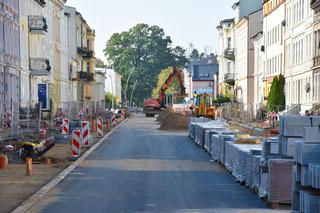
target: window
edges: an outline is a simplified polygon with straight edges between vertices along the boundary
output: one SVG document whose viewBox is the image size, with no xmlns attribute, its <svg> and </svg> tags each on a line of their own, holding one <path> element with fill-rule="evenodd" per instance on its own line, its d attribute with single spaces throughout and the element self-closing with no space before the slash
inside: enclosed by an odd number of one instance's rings
<svg viewBox="0 0 320 213">
<path fill-rule="evenodd" d="M 228 48 L 231 48 L 231 37 L 229 37 L 227 38 L 228 44 Z"/>
<path fill-rule="evenodd" d="M 230 73 L 231 73 L 231 62 L 227 62 L 227 72 Z"/>
</svg>

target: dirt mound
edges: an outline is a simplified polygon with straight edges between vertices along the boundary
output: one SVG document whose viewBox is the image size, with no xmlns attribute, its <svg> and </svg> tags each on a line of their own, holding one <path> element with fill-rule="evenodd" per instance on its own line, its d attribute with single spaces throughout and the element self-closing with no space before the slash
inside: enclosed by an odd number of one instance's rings
<svg viewBox="0 0 320 213">
<path fill-rule="evenodd" d="M 163 111 L 158 115 L 158 116 L 156 120 L 161 123 L 162 122 L 167 119 L 165 118 L 172 113 L 172 111 L 168 109 L 167 109 Z"/>
<path fill-rule="evenodd" d="M 188 116 L 178 113 L 169 111 L 165 113 L 165 116 L 161 117 L 162 121 L 160 121 L 161 124 L 160 129 L 163 130 L 187 130 L 188 126 Z"/>
</svg>

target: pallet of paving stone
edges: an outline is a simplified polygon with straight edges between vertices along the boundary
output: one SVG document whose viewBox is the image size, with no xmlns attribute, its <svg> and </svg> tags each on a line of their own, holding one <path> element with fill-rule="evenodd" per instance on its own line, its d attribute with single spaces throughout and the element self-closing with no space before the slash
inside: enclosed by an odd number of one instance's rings
<svg viewBox="0 0 320 213">
<path fill-rule="evenodd" d="M 291 204 L 292 192 L 292 172 L 293 162 L 292 160 L 284 159 L 271 159 L 270 161 L 269 159 L 268 186 L 268 200 L 270 203 L 283 204 Z"/>
<path fill-rule="evenodd" d="M 212 142 L 212 136 L 215 135 L 219 135 L 219 132 L 225 130 L 225 128 L 216 128 L 212 129 L 206 130 L 205 135 L 205 144 L 204 146 L 206 151 L 211 154 Z"/>
<path fill-rule="evenodd" d="M 260 162 L 261 154 L 262 150 L 258 150 L 252 149 L 250 152 L 248 159 L 248 164 L 247 162 L 248 168 L 246 169 L 247 173 L 246 186 L 252 189 L 258 189 L 259 185 L 260 167 Z"/>
<path fill-rule="evenodd" d="M 225 151 L 226 143 L 230 141 L 233 143 L 235 138 L 235 132 L 231 131 L 222 131 L 217 135 L 212 135 L 211 142 L 211 155 L 213 159 L 219 162 L 224 165 L 225 165 Z"/>
<path fill-rule="evenodd" d="M 271 138 L 270 138 L 262 140 L 262 145 L 261 162 L 261 166 L 268 166 L 268 163 L 269 159 L 279 159 L 281 158 L 281 154 L 279 154 L 279 138 L 277 137 L 273 137 Z"/>
<path fill-rule="evenodd" d="M 210 123 L 208 123 L 201 125 L 200 124 L 200 128 L 199 131 L 200 129 L 199 135 L 200 133 L 199 142 L 199 146 L 204 149 L 205 143 L 205 133 L 206 131 L 211 129 L 214 130 L 221 130 L 227 128 L 224 126 L 220 125 L 220 123 L 214 122 Z"/>
</svg>

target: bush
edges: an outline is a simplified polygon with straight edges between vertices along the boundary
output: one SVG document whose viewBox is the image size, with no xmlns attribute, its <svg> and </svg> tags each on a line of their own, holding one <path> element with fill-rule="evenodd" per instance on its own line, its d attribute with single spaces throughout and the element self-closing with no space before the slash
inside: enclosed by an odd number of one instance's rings
<svg viewBox="0 0 320 213">
<path fill-rule="evenodd" d="M 222 96 L 218 96 L 216 100 L 213 101 L 213 103 L 222 104 L 223 103 L 227 103 L 231 102 L 231 99 L 228 97 Z"/>
</svg>

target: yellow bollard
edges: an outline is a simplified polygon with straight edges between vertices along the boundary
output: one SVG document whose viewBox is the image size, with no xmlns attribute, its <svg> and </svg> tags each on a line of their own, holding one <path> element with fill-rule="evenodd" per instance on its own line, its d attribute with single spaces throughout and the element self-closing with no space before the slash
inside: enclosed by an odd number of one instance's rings
<svg viewBox="0 0 320 213">
<path fill-rule="evenodd" d="M 32 158 L 26 158 L 26 176 L 32 176 Z"/>
</svg>

